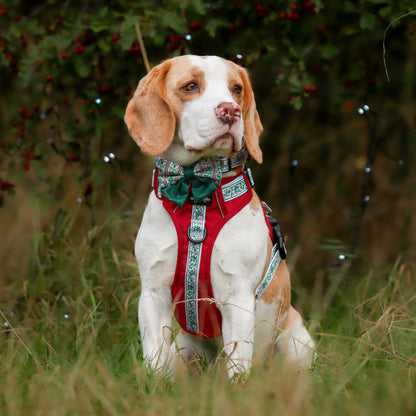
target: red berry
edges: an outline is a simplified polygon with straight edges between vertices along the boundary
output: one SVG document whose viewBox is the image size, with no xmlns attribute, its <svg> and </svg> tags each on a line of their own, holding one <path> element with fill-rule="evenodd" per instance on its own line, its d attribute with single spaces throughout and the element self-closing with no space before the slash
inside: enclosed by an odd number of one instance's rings
<svg viewBox="0 0 416 416">
<path fill-rule="evenodd" d="M 48 74 L 47 74 L 45 78 L 47 82 L 52 82 L 53 78 L 52 75 Z"/>
<path fill-rule="evenodd" d="M 321 65 L 317 64 L 314 66 L 314 70 L 316 73 L 321 72 L 322 68 Z"/>
<path fill-rule="evenodd" d="M 254 7 L 256 8 L 257 15 L 261 18 L 265 17 L 266 13 L 265 10 L 264 10 L 262 5 L 258 4 Z"/>
<path fill-rule="evenodd" d="M 86 48 L 82 45 L 78 45 L 76 46 L 75 46 L 73 50 L 74 54 L 78 55 L 83 53 L 85 49 Z"/>
<path fill-rule="evenodd" d="M 199 22 L 191 22 L 189 25 L 189 29 L 192 30 L 196 30 L 200 29 L 200 25 L 201 26 Z"/>
<path fill-rule="evenodd" d="M 414 28 L 413 27 L 408 29 L 408 33 L 409 35 L 413 35 L 414 33 Z"/>
<path fill-rule="evenodd" d="M 72 152 L 69 156 L 69 158 L 71 161 L 75 161 L 79 159 L 78 158 L 77 154 L 73 153 Z"/>
<path fill-rule="evenodd" d="M 133 54 L 138 52 L 140 51 L 140 47 L 137 45 L 135 41 L 133 41 L 129 49 L 129 52 Z M 170 37 L 170 41 L 173 42 L 177 39 L 177 36 L 171 35 Z M 180 35 L 179 38 L 180 40 Z"/>
<path fill-rule="evenodd" d="M 25 117 L 27 118 L 25 119 L 32 119 L 33 117 L 33 113 L 26 113 Z"/>
<path fill-rule="evenodd" d="M 108 85 L 104 85 L 99 87 L 99 92 L 102 93 L 109 93 L 111 89 L 112 88 Z"/>
<path fill-rule="evenodd" d="M 292 12 L 293 11 L 297 11 L 298 9 L 298 8 L 297 4 L 292 4 L 291 7 Z"/>
<path fill-rule="evenodd" d="M 119 41 L 119 36 L 117 34 L 113 34 L 115 35 L 112 35 L 112 41 L 115 42 Z"/>
<path fill-rule="evenodd" d="M 0 15 L 2 16 L 6 16 L 7 14 L 7 9 L 5 8 L 1 8 L 0 11 Z"/>
<path fill-rule="evenodd" d="M 64 24 L 63 20 L 61 19 L 63 18 L 58 17 L 56 21 L 56 24 L 60 26 L 63 26 Z"/>
<path fill-rule="evenodd" d="M 286 16 L 284 12 L 280 12 L 279 14 L 279 18 L 281 19 L 285 19 Z"/>
<path fill-rule="evenodd" d="M 24 135 L 25 130 L 23 126 L 20 130 L 19 128 L 18 134 L 17 132 L 18 137 L 23 137 Z"/>
<path fill-rule="evenodd" d="M 316 85 L 312 85 L 310 88 L 310 90 L 312 93 L 316 93 L 317 89 L 317 86 Z"/>
<path fill-rule="evenodd" d="M 26 108 L 22 107 L 19 109 L 19 114 L 23 117 L 25 116 L 26 112 Z"/>
<path fill-rule="evenodd" d="M 68 57 L 68 53 L 66 51 L 62 51 L 60 55 L 62 59 L 66 59 Z"/>
<path fill-rule="evenodd" d="M 25 160 L 23 163 L 23 166 L 25 170 L 29 170 L 30 168 L 30 162 L 29 160 Z"/>
<path fill-rule="evenodd" d="M 309 93 L 311 90 L 309 86 L 305 86 L 304 85 L 303 90 L 305 93 Z"/>
</svg>

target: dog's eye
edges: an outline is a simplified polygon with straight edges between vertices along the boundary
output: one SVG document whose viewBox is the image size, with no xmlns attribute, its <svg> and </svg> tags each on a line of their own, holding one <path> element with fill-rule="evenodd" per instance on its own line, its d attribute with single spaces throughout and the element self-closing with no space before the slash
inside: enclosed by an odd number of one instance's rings
<svg viewBox="0 0 416 416">
<path fill-rule="evenodd" d="M 242 91 L 242 87 L 239 85 L 234 85 L 232 89 L 235 94 L 240 95 Z"/>
<path fill-rule="evenodd" d="M 181 89 L 187 92 L 197 91 L 199 88 L 198 84 L 194 82 L 191 82 L 187 84 Z"/>
</svg>

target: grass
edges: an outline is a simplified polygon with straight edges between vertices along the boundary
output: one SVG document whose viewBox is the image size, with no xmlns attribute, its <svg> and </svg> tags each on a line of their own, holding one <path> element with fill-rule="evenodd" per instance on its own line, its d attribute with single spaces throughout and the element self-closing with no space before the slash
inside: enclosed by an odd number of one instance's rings
<svg viewBox="0 0 416 416">
<path fill-rule="evenodd" d="M 255 364 L 248 383 L 231 386 L 226 377 L 222 361 L 198 374 L 180 374 L 174 383 L 148 373 L 142 362 L 136 312 L 140 286 L 131 251 L 135 232 L 130 213 L 117 209 L 99 225 L 78 238 L 70 237 L 77 213 L 62 213 L 48 230 L 36 234 L 28 261 L 8 273 L 9 277 L 3 284 L 0 302 L 0 337 L 0 415 L 111 415 L 138 414 L 158 415 L 265 414 L 316 415 L 403 415 L 416 413 L 416 270 L 413 265 L 396 263 L 377 276 L 360 266 L 325 271 L 327 284 L 317 283 L 308 293 L 299 286 L 294 288 L 295 305 L 302 311 L 317 343 L 319 357 L 313 369 L 299 374 L 291 372 L 280 363 L 272 363 L 267 369 Z"/>
</svg>

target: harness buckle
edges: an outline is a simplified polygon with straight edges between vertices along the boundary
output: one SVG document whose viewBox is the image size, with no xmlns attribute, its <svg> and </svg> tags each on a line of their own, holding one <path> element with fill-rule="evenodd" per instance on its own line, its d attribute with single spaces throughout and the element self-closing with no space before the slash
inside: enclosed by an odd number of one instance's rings
<svg viewBox="0 0 416 416">
<path fill-rule="evenodd" d="M 267 219 L 269 222 L 273 232 L 273 239 L 275 244 L 277 244 L 278 249 L 281 259 L 286 259 L 287 255 L 287 249 L 284 238 L 283 234 L 277 221 L 277 220 L 270 215 L 266 215 Z"/>
</svg>

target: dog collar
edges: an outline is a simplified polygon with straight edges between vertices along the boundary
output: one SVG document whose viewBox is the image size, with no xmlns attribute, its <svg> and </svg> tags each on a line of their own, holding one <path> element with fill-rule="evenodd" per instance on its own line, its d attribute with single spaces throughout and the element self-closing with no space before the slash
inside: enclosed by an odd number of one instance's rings
<svg viewBox="0 0 416 416">
<path fill-rule="evenodd" d="M 195 202 L 199 202 L 212 195 L 218 187 L 221 182 L 222 174 L 229 172 L 235 168 L 245 164 L 248 159 L 248 151 L 244 148 L 230 158 L 220 157 L 206 158 L 201 160 L 190 166 L 183 166 L 177 163 L 158 157 L 154 160 L 158 177 L 158 195 L 162 194 L 171 201 L 182 207 L 186 201 L 190 191 Z"/>
</svg>

